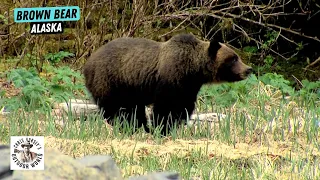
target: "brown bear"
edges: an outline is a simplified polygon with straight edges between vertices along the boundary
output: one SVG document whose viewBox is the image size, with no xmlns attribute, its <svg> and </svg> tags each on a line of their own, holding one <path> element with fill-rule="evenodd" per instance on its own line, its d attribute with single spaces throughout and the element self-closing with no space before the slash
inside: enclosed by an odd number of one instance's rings
<svg viewBox="0 0 320 180">
<path fill-rule="evenodd" d="M 85 79 L 85 84 L 98 106 L 104 111 L 104 116 L 112 125 L 114 122 L 114 117 L 119 116 L 119 113 L 125 113 L 129 122 L 135 118 L 137 128 L 147 125 L 147 120 L 145 112 L 145 106 L 153 104 L 153 119 L 152 123 L 155 128 L 162 123 L 163 127 L 161 131 L 164 136 L 169 132 L 174 122 L 181 123 L 185 121 L 193 112 L 198 93 L 202 85 L 212 83 L 234 82 L 246 79 L 248 75 L 252 72 L 252 68 L 243 63 L 237 53 L 226 45 L 213 40 L 209 42 L 203 41 L 190 34 L 180 34 L 174 36 L 166 42 L 157 42 L 152 40 L 141 38 L 133 38 L 125 37 L 116 39 L 102 46 L 90 56 L 85 65 L 83 71 Z M 149 128 L 145 129 L 149 132 Z"/>
</svg>

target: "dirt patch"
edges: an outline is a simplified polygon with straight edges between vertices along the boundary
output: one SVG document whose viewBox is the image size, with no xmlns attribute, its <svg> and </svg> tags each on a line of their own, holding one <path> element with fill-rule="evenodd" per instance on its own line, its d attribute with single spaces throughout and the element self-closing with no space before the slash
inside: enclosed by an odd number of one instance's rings
<svg viewBox="0 0 320 180">
<path fill-rule="evenodd" d="M 4 98 L 5 97 L 12 97 L 18 95 L 20 93 L 20 89 L 19 89 L 15 87 L 14 87 L 13 83 L 9 82 L 4 78 L 0 77 L 0 88 L 1 92 L 3 89 L 5 92 Z"/>
<path fill-rule="evenodd" d="M 193 151 L 206 151 L 209 158 L 221 156 L 230 159 L 249 158 L 258 155 L 263 155 L 270 156 L 270 158 L 281 157 L 290 157 L 294 159 L 295 157 L 304 158 L 309 158 L 306 156 L 320 156 L 320 152 L 309 145 L 305 145 L 298 148 L 293 147 L 291 142 L 273 142 L 268 146 L 256 144 L 237 143 L 235 146 L 223 143 L 213 140 L 184 140 L 180 139 L 173 141 L 169 140 L 160 145 L 151 140 L 143 142 L 126 139 L 119 140 L 117 139 L 110 139 L 102 141 L 89 141 L 85 142 L 78 140 L 61 139 L 50 136 L 44 138 L 46 147 L 56 148 L 68 155 L 72 155 L 76 157 L 81 157 L 86 154 L 91 152 L 92 153 L 97 152 L 97 148 L 102 153 L 110 153 L 113 147 L 119 153 L 126 155 L 132 155 L 136 158 L 144 154 L 149 155 L 151 154 L 157 156 L 169 155 L 172 154 L 182 156 L 187 156 Z M 313 149 L 313 151 L 306 154 L 306 149 Z"/>
</svg>

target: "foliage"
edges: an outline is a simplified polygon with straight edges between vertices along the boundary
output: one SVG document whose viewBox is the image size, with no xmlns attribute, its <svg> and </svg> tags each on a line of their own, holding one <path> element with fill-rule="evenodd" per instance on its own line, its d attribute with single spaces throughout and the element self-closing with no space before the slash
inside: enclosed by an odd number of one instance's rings
<svg viewBox="0 0 320 180">
<path fill-rule="evenodd" d="M 24 68 L 19 68 L 21 69 L 14 69 L 8 72 L 7 76 L 9 81 L 12 81 L 14 85 L 18 88 L 22 88 L 21 96 L 15 97 L 8 99 L 8 109 L 12 109 L 17 108 L 20 106 L 15 102 L 20 102 L 24 107 L 28 107 L 28 106 L 32 107 L 37 106 L 44 106 L 46 105 L 44 97 L 46 91 L 45 87 L 42 86 L 40 78 L 38 77 L 34 68 L 30 68 L 30 70 L 28 70 Z"/>
<path fill-rule="evenodd" d="M 209 104 L 213 103 L 214 106 L 218 106 L 225 107 L 231 106 L 234 103 L 239 99 L 243 100 L 247 97 L 244 97 L 247 93 L 251 89 L 258 83 L 257 77 L 253 75 L 246 80 L 247 81 L 243 81 L 236 83 L 226 83 L 218 85 L 210 86 L 212 85 L 206 86 L 204 86 L 201 90 L 199 94 L 203 99 L 204 97 L 205 104 Z"/>
<path fill-rule="evenodd" d="M 277 61 L 277 59 L 271 54 L 268 52 L 270 51 L 272 46 L 276 41 L 279 34 L 278 32 L 274 31 L 267 31 L 267 32 L 264 36 L 265 38 L 260 47 L 259 48 L 255 46 L 245 46 L 243 49 L 243 50 L 249 58 L 250 58 L 256 54 L 261 54 L 260 57 L 261 60 L 263 56 L 263 60 L 262 62 L 256 61 L 251 60 L 256 67 L 258 67 L 258 69 L 260 73 L 277 72 L 281 67 L 276 63 Z M 298 47 L 297 51 L 301 50 L 301 48 L 299 49 Z"/>
<path fill-rule="evenodd" d="M 280 90 L 283 96 L 298 96 L 304 98 L 315 100 L 320 99 L 320 81 L 316 82 L 311 82 L 307 80 L 303 80 L 302 82 L 304 85 L 301 90 L 297 91 L 290 85 L 290 81 L 286 80 L 283 76 L 275 73 L 267 73 L 259 77 L 252 75 L 246 80 L 235 83 L 226 83 L 218 85 L 211 86 L 204 86 L 201 90 L 199 94 L 201 98 L 205 104 L 213 104 L 214 106 L 225 107 L 229 107 L 235 103 L 247 104 L 250 99 L 254 99 L 260 96 L 265 96 L 260 98 L 264 98 L 266 99 L 270 98 L 266 96 L 259 93 L 259 91 L 253 91 L 255 93 L 247 94 L 259 86 L 259 82 L 261 82 L 265 85 L 270 85 L 274 91 Z"/>
<path fill-rule="evenodd" d="M 59 63 L 63 58 L 75 56 L 74 55 L 73 53 L 62 51 L 57 52 L 59 53 L 49 53 L 45 55 L 45 60 L 48 60 L 50 63 L 55 64 Z"/>
<path fill-rule="evenodd" d="M 274 87 L 281 90 L 283 94 L 293 95 L 294 91 L 294 90 L 290 85 L 290 81 L 284 79 L 283 75 L 279 75 L 274 73 L 267 73 L 265 74 L 258 79 L 264 83 L 264 84 L 273 86 Z"/>
<path fill-rule="evenodd" d="M 40 83 L 40 79 L 37 75 L 37 73 L 35 69 L 33 68 L 28 69 L 30 70 L 26 70 L 26 68 L 22 68 L 18 69 L 14 69 L 10 70 L 8 74 L 7 73 L 8 80 L 12 81 L 17 88 L 24 87 L 33 84 L 37 84 L 39 81 Z"/>
<path fill-rule="evenodd" d="M 14 69 L 7 72 L 7 76 L 8 80 L 13 82 L 16 88 L 21 88 L 21 93 L 19 96 L 10 98 L 5 101 L 9 109 L 13 109 L 24 108 L 31 110 L 32 109 L 39 109 L 46 110 L 47 108 L 51 108 L 50 103 L 50 98 L 57 101 L 63 101 L 72 97 L 76 94 L 81 94 L 85 89 L 81 81 L 82 77 L 80 73 L 73 70 L 66 66 L 57 68 L 49 65 L 44 68 L 50 76 L 48 77 L 42 77 L 36 72 L 34 68 L 27 69 L 25 68 Z"/>
<path fill-rule="evenodd" d="M 303 88 L 299 91 L 299 95 L 305 98 L 316 99 L 320 100 L 320 81 L 312 82 L 311 82 L 307 80 L 302 80 L 301 83 L 303 84 Z"/>
<path fill-rule="evenodd" d="M 267 32 L 264 36 L 266 39 L 265 43 L 264 41 L 261 47 L 263 49 L 270 49 L 270 46 L 274 43 L 275 43 L 277 37 L 279 33 L 278 33 L 275 31 L 267 31 Z"/>
<path fill-rule="evenodd" d="M 64 100 L 65 98 L 72 97 L 74 93 L 75 94 L 85 91 L 84 85 L 83 85 L 82 81 L 82 77 L 80 73 L 73 70 L 70 67 L 64 66 L 58 68 L 54 68 L 54 67 L 49 65 L 44 68 L 47 72 L 51 73 L 50 77 L 48 78 L 43 78 L 43 82 L 44 86 L 48 87 L 48 95 L 53 98 L 55 99 Z"/>
<path fill-rule="evenodd" d="M 257 53 L 258 52 L 258 48 L 255 46 L 245 46 L 243 49 L 243 51 L 249 53 L 249 54 L 253 53 Z"/>
</svg>

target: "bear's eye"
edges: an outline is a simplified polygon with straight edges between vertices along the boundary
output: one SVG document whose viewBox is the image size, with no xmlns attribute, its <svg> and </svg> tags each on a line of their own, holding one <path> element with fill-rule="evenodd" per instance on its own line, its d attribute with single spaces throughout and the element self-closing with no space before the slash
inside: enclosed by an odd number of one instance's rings
<svg viewBox="0 0 320 180">
<path fill-rule="evenodd" d="M 238 61 L 238 58 L 236 57 L 232 57 L 231 59 L 231 63 L 234 63 Z"/>
<path fill-rule="evenodd" d="M 236 58 L 235 56 L 233 59 L 233 62 L 237 62 L 238 60 L 237 56 Z"/>
</svg>

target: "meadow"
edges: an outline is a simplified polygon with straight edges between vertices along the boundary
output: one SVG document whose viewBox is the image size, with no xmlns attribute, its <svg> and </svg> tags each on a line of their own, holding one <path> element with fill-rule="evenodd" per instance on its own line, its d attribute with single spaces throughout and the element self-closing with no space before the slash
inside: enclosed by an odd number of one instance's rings
<svg viewBox="0 0 320 180">
<path fill-rule="evenodd" d="M 52 110 L 53 103 L 67 101 L 72 98 L 85 99 L 90 99 L 90 95 L 85 89 L 81 73 L 66 66 L 53 65 L 49 63 L 44 65 L 45 72 L 39 74 L 32 68 L 12 68 L 1 75 L 0 109 L 4 112 L 11 112 L 0 116 L 0 143 L 9 143 L 11 135 L 32 135 L 45 136 L 45 146 L 58 149 L 65 154 L 75 157 L 81 157 L 88 154 L 110 154 L 117 162 L 125 177 L 137 174 L 144 174 L 151 171 L 159 171 L 166 170 L 179 172 L 184 179 L 320 179 L 320 143 L 319 139 L 320 117 L 320 82 L 301 81 L 302 88 L 298 91 L 292 88 L 289 81 L 282 76 L 274 73 L 268 73 L 261 75 L 252 75 L 247 80 L 235 83 L 203 86 L 198 97 L 196 113 L 204 113 L 213 112 L 225 115 L 224 118 L 218 118 L 211 122 L 198 122 L 193 125 L 175 129 L 169 137 L 161 137 L 159 133 L 149 134 L 142 131 L 137 132 L 132 135 L 130 126 L 123 132 L 119 131 L 119 126 L 110 127 L 103 119 L 100 113 L 88 113 L 77 116 L 70 111 L 66 113 L 58 121 Z M 14 59 L 9 59 L 3 64 L 10 66 Z"/>
</svg>

